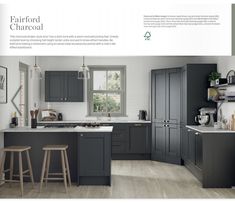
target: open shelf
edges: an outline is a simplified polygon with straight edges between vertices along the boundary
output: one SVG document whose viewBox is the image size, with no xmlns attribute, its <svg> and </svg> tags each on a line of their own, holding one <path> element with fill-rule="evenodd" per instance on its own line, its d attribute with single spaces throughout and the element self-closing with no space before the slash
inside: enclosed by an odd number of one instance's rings
<svg viewBox="0 0 235 203">
<path fill-rule="evenodd" d="M 234 86 L 235 88 L 235 84 L 226 84 L 228 83 L 224 84 L 212 86 L 209 88 L 225 88 Z"/>
</svg>

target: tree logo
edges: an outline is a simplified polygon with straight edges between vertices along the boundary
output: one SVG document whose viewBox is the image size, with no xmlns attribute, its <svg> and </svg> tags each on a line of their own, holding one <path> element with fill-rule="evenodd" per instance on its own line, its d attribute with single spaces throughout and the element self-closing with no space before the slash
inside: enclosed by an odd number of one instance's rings
<svg viewBox="0 0 235 203">
<path fill-rule="evenodd" d="M 151 33 L 148 31 L 147 31 L 144 36 L 145 40 L 150 40 L 151 36 Z"/>
</svg>

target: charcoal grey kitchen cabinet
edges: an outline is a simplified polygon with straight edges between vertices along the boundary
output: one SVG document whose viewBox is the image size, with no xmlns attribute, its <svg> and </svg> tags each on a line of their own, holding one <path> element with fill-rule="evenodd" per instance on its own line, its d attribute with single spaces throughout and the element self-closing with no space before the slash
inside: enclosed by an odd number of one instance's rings
<svg viewBox="0 0 235 203">
<path fill-rule="evenodd" d="M 78 185 L 90 184 L 93 185 L 111 185 L 111 133 L 107 133 L 101 132 L 103 133 L 79 133 L 78 136 Z"/>
<path fill-rule="evenodd" d="M 181 129 L 181 157 L 183 160 L 188 158 L 189 150 L 189 141 L 188 132 L 187 134 L 188 129 L 184 126 L 182 124 Z"/>
<path fill-rule="evenodd" d="M 127 153 L 128 149 L 128 125 L 126 124 L 110 124 L 108 125 L 113 125 L 112 140 L 112 154 L 122 154 Z"/>
<path fill-rule="evenodd" d="M 119 124 L 113 123 L 111 124 L 104 124 L 107 125 L 113 125 L 112 140 L 112 159 L 119 160 L 127 160 L 146 159 L 150 159 L 151 145 L 151 124 L 149 123 L 123 123 Z"/>
<path fill-rule="evenodd" d="M 166 131 L 165 124 L 159 123 L 152 123 L 152 148 L 151 159 L 154 160 L 161 161 L 165 161 L 166 142 L 165 133 Z"/>
<path fill-rule="evenodd" d="M 77 71 L 45 71 L 45 101 L 48 102 L 83 102 L 83 80 L 76 79 L 78 75 Z"/>
<path fill-rule="evenodd" d="M 181 102 L 181 68 L 174 68 L 172 69 L 152 70 L 151 77 L 151 89 L 152 99 L 151 103 L 152 111 L 152 151 L 151 155 L 153 160 L 162 161 L 179 164 L 181 160 L 180 155 L 180 135 Z"/>
<path fill-rule="evenodd" d="M 194 131 L 190 129 L 189 128 L 187 133 L 188 135 L 188 149 L 189 147 L 188 155 L 188 159 L 191 163 L 195 165 L 196 148 L 196 140 L 195 131 Z"/>
<path fill-rule="evenodd" d="M 185 160 L 185 164 L 188 169 L 201 181 L 202 179 L 203 159 L 203 145 L 202 134 L 196 131 L 191 129 L 187 129 L 188 141 L 188 156 L 183 160 Z"/>
<path fill-rule="evenodd" d="M 136 124 L 129 125 L 129 153 L 133 153 L 140 154 L 150 153 L 150 133 L 149 131 L 150 129 L 148 125 L 145 125 L 140 123 L 136 123 Z"/>
<path fill-rule="evenodd" d="M 198 132 L 195 132 L 195 163 L 196 167 L 198 167 L 201 171 L 203 167 L 203 145 L 202 134 Z"/>
</svg>

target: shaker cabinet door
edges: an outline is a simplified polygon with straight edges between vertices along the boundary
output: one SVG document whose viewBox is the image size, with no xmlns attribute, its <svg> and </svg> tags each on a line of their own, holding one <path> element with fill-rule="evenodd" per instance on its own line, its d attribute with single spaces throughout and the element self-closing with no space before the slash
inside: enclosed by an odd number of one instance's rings
<svg viewBox="0 0 235 203">
<path fill-rule="evenodd" d="M 91 133 L 80 133 L 78 136 L 78 158 L 79 156 L 78 170 L 79 176 L 104 176 L 109 175 L 110 169 L 111 147 L 111 136 L 106 134 L 98 133 L 95 135 Z"/>
<path fill-rule="evenodd" d="M 166 72 L 163 70 L 158 71 L 152 72 L 152 122 L 164 122 L 166 118 Z"/>
<path fill-rule="evenodd" d="M 65 77 L 64 72 L 60 71 L 46 71 L 45 74 L 45 101 L 48 102 L 64 102 L 65 86 L 64 79 Z"/>
<path fill-rule="evenodd" d="M 161 161 L 165 161 L 165 148 L 166 143 L 165 134 L 165 127 L 160 123 L 153 123 L 152 126 L 152 149 L 151 158 L 152 160 Z"/>
<path fill-rule="evenodd" d="M 83 81 L 82 79 L 78 79 L 78 72 L 76 71 L 68 71 L 66 74 L 66 94 L 65 98 L 67 102 L 82 102 L 83 100 Z"/>
</svg>

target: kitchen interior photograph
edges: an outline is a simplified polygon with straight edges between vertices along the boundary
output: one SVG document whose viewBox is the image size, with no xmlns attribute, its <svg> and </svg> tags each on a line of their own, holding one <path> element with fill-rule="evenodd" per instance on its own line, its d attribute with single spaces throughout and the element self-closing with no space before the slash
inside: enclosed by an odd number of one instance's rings
<svg viewBox="0 0 235 203">
<path fill-rule="evenodd" d="M 163 198 L 235 198 L 235 57 L 225 56 L 188 56 L 183 57 L 163 56 L 53 56 L 0 56 L 0 198 Z"/>
</svg>

